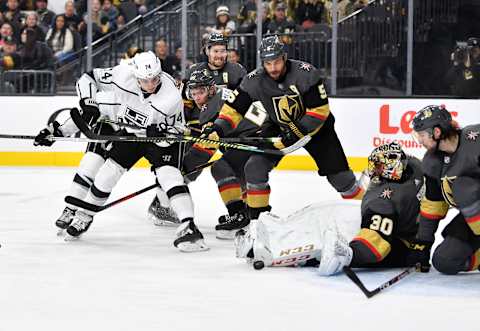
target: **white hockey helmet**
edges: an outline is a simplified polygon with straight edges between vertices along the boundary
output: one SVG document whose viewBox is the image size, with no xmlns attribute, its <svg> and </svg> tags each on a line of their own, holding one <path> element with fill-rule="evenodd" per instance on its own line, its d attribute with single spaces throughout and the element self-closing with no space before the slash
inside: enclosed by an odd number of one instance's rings
<svg viewBox="0 0 480 331">
<path fill-rule="evenodd" d="M 144 52 L 136 54 L 133 59 L 133 69 L 135 77 L 139 80 L 143 80 L 148 81 L 155 79 L 159 79 L 162 72 L 161 63 L 157 56 L 153 52 L 149 51 L 148 52 Z"/>
</svg>

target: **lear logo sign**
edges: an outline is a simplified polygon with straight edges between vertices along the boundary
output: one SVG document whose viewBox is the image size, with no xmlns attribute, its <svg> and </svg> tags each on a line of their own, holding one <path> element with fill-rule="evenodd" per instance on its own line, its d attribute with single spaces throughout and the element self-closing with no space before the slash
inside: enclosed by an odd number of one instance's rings
<svg viewBox="0 0 480 331">
<path fill-rule="evenodd" d="M 373 137 L 373 146 L 376 147 L 382 144 L 389 143 L 395 140 L 405 148 L 422 148 L 422 146 L 415 142 L 410 135 L 412 131 L 411 123 L 417 111 L 409 110 L 402 113 L 396 112 L 390 110 L 390 105 L 386 104 L 380 107 L 379 112 L 379 134 L 388 136 L 382 137 L 379 136 Z M 458 115 L 457 112 L 450 112 L 454 118 Z"/>
</svg>

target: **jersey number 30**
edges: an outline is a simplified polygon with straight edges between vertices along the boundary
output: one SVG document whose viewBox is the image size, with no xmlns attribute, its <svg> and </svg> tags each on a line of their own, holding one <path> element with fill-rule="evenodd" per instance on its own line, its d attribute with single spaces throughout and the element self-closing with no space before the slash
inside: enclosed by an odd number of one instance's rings
<svg viewBox="0 0 480 331">
<path fill-rule="evenodd" d="M 372 223 L 370 225 L 370 229 L 372 230 L 379 231 L 388 236 L 392 234 L 393 228 L 393 221 L 389 218 L 383 218 L 379 215 L 373 215 L 371 218 Z"/>
</svg>

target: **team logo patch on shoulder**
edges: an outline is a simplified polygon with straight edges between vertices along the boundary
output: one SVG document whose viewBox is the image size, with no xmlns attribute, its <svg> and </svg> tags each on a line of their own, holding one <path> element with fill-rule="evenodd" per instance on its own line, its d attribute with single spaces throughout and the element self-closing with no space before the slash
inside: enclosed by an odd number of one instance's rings
<svg viewBox="0 0 480 331">
<path fill-rule="evenodd" d="M 250 79 L 255 78 L 253 77 L 257 76 L 258 72 L 258 70 L 254 70 L 252 71 L 249 73 L 248 73 L 247 77 Z"/>
<path fill-rule="evenodd" d="M 390 200 L 393 193 L 393 192 L 394 191 L 389 188 L 385 188 L 380 195 L 381 198 L 388 200 Z"/>
<path fill-rule="evenodd" d="M 476 141 L 476 140 L 480 134 L 480 132 L 478 131 L 469 131 L 466 136 L 467 140 Z"/>
<path fill-rule="evenodd" d="M 310 64 L 305 62 L 301 62 L 299 66 L 300 68 L 301 69 L 308 72 L 312 69 L 313 66 Z"/>
</svg>

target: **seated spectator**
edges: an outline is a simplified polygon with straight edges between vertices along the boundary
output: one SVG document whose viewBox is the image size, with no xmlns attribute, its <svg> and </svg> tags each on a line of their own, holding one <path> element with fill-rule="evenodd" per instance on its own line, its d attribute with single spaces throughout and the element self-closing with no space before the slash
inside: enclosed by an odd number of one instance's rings
<svg viewBox="0 0 480 331">
<path fill-rule="evenodd" d="M 294 23 L 296 15 L 295 10 L 297 6 L 296 0 L 281 0 L 279 1 L 275 0 L 271 0 L 268 4 L 267 10 L 269 14 L 267 14 L 270 19 L 273 19 L 275 11 L 278 5 L 278 4 L 283 3 L 281 4 L 285 6 L 285 14 L 288 20 L 293 21 Z"/>
<path fill-rule="evenodd" d="M 257 7 L 256 6 L 256 0 L 246 0 L 246 2 L 240 7 L 239 12 L 237 16 L 237 20 L 240 26 L 244 27 L 246 26 L 250 26 L 252 23 L 255 24 Z"/>
<path fill-rule="evenodd" d="M 17 69 L 20 64 L 20 58 L 17 52 L 17 41 L 13 36 L 9 36 L 4 39 L 4 44 L 0 53 L 0 69 L 7 70 Z"/>
<path fill-rule="evenodd" d="M 20 59 L 20 66 L 22 69 L 41 70 L 53 70 L 54 66 L 54 57 L 51 49 L 44 43 L 38 40 L 37 39 L 37 34 L 35 30 L 30 28 L 27 28 L 23 30 L 21 37 L 22 45 L 18 52 Z"/>
<path fill-rule="evenodd" d="M 72 28 L 76 30 L 78 30 L 78 26 L 82 20 L 80 16 L 76 14 L 75 7 L 73 0 L 67 0 L 65 3 L 65 12 L 64 14 L 67 27 Z"/>
<path fill-rule="evenodd" d="M 304 29 L 308 29 L 312 28 L 316 24 L 321 23 L 322 16 L 324 9 L 323 3 L 319 0 L 301 0 L 296 10 L 296 17 L 297 23 L 303 27 Z"/>
<path fill-rule="evenodd" d="M 278 3 L 274 13 L 274 19 L 270 23 L 267 28 L 266 34 L 282 34 L 281 39 L 284 43 L 289 44 L 291 43 L 291 37 L 287 36 L 295 30 L 295 23 L 286 17 L 286 5 L 283 3 Z"/>
<path fill-rule="evenodd" d="M 229 37 L 228 36 L 235 32 L 236 28 L 235 23 L 230 17 L 229 7 L 221 5 L 216 10 L 216 25 L 212 27 L 207 27 L 206 30 L 208 34 L 214 32 L 221 33 L 225 36 Z"/>
<path fill-rule="evenodd" d="M 134 0 L 134 2 L 137 7 L 138 14 L 143 15 L 147 13 L 147 9 L 146 2 L 145 0 Z"/>
<path fill-rule="evenodd" d="M 35 2 L 36 10 L 39 19 L 38 20 L 38 26 L 42 29 L 44 33 L 46 33 L 52 25 L 54 21 L 56 15 L 54 12 L 47 9 L 48 1 L 49 0 L 36 0 Z"/>
<path fill-rule="evenodd" d="M 240 55 L 238 51 L 239 50 L 233 49 L 228 49 L 227 57 L 227 61 L 231 63 L 241 64 L 240 63 Z"/>
<path fill-rule="evenodd" d="M 169 74 L 173 76 L 174 71 L 181 70 L 179 62 L 175 56 L 169 54 L 168 46 L 166 40 L 162 38 L 157 40 L 155 44 L 155 53 L 160 60 L 162 69 Z"/>
<path fill-rule="evenodd" d="M 466 45 L 460 43 L 455 49 L 451 56 L 452 62 L 452 66 L 447 74 L 446 80 L 450 87 L 452 94 L 456 96 L 469 97 L 480 97 L 480 38 L 469 38 Z"/>
<path fill-rule="evenodd" d="M 102 24 L 102 19 L 100 12 L 101 8 L 101 4 L 99 0 L 91 0 L 91 7 L 92 30 L 93 40 L 100 38 L 104 35 L 104 31 L 108 31 L 109 27 Z M 86 38 L 88 18 L 88 14 L 84 14 L 82 22 L 78 25 L 78 31 Z M 105 22 L 104 18 L 103 22 Z M 108 17 L 107 20 L 108 23 Z"/>
<path fill-rule="evenodd" d="M 74 46 L 74 42 L 73 35 L 69 28 L 66 26 L 65 19 L 64 15 L 58 15 L 55 20 L 55 24 L 48 32 L 46 36 L 47 45 L 53 50 L 54 56 L 59 63 L 63 63 L 72 55 Z"/>
<path fill-rule="evenodd" d="M 26 17 L 25 24 L 24 28 L 23 28 L 21 33 L 22 33 L 27 29 L 31 29 L 35 32 L 36 38 L 36 40 L 44 42 L 45 40 L 46 33 L 38 26 L 38 14 L 35 12 L 29 12 Z"/>
<path fill-rule="evenodd" d="M 112 4 L 112 0 L 104 0 L 102 6 L 100 13 L 102 17 L 105 16 L 108 18 L 109 22 L 113 29 L 114 31 L 116 28 L 116 20 L 119 14 L 119 10 Z"/>
<path fill-rule="evenodd" d="M 7 22 L 6 22 L 2 24 L 0 28 L 0 50 L 1 50 L 4 44 L 7 37 L 14 37 L 14 33 L 13 28 L 11 24 Z"/>
<path fill-rule="evenodd" d="M 35 9 L 35 0 L 20 0 L 19 3 L 19 7 L 21 11 L 34 11 Z"/>
<path fill-rule="evenodd" d="M 5 21 L 11 23 L 12 27 L 13 25 L 14 32 L 18 36 L 22 26 L 22 14 L 20 11 L 19 5 L 19 1 L 17 0 L 7 0 L 7 10 L 3 13 L 3 17 Z"/>
<path fill-rule="evenodd" d="M 127 23 L 132 20 L 139 14 L 138 11 L 137 7 L 133 1 L 127 0 L 121 0 L 120 7 L 119 5 L 120 14 L 124 19 L 126 23 Z"/>
<path fill-rule="evenodd" d="M 117 30 L 122 28 L 124 27 L 126 23 L 125 18 L 124 16 L 120 14 L 121 15 L 117 16 L 116 23 Z"/>
</svg>

